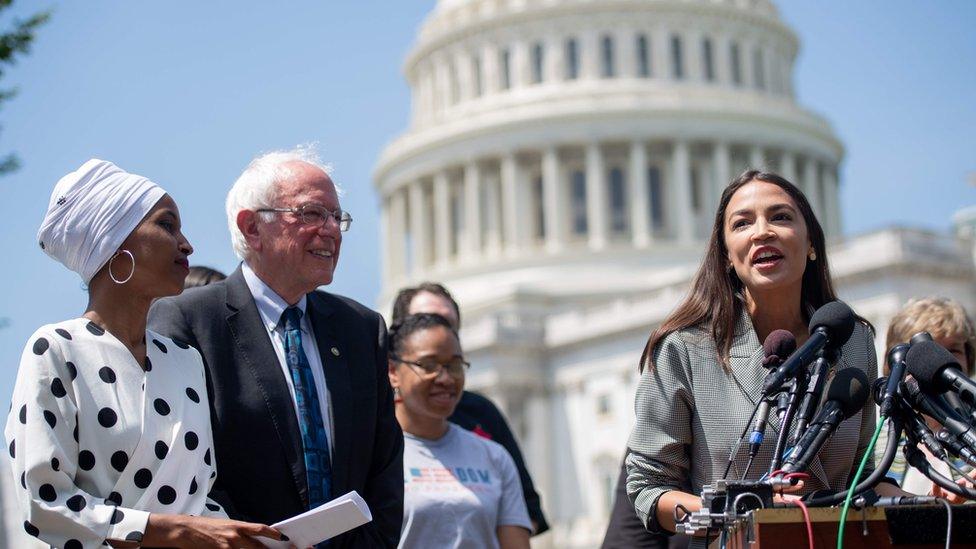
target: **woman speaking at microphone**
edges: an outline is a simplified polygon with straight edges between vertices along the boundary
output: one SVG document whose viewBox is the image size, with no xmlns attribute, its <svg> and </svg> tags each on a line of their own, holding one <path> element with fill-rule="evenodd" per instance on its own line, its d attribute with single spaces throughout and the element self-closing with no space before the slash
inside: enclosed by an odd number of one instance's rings
<svg viewBox="0 0 976 549">
<path fill-rule="evenodd" d="M 650 531 L 675 532 L 675 509 L 699 510 L 701 488 L 722 478 L 732 449 L 758 401 L 767 372 L 762 365 L 764 356 L 761 342 L 776 329 L 790 330 L 800 346 L 809 337 L 808 320 L 819 307 L 836 299 L 826 259 L 824 233 L 805 196 L 797 187 L 778 175 L 751 170 L 736 178 L 723 192 L 703 261 L 694 277 L 690 293 L 650 336 L 641 359 L 642 376 L 636 393 L 636 422 L 629 440 L 627 491 L 641 520 Z M 866 449 L 876 424 L 872 403 L 841 424 L 809 468 L 803 492 L 826 488 L 845 489 Z M 834 368 L 861 368 L 872 382 L 878 376 L 871 326 L 860 317 Z M 761 447 L 748 478 L 757 480 L 770 467 L 776 430 L 768 426 L 765 445 Z M 744 444 L 731 467 L 730 477 L 741 478 L 748 456 Z"/>
</svg>

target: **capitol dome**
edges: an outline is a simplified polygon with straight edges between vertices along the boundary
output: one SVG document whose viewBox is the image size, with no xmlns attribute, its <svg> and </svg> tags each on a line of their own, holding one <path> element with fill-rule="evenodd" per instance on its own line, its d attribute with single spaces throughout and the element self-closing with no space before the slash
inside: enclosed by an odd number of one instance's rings
<svg viewBox="0 0 976 549">
<path fill-rule="evenodd" d="M 440 0 L 422 25 L 403 66 L 412 93 L 411 126 L 384 149 L 374 173 L 382 205 L 384 253 L 383 294 L 387 299 L 399 286 L 426 279 L 460 282 L 512 272 L 523 282 L 550 280 L 568 261 L 593 266 L 624 263 L 636 269 L 673 264 L 700 255 L 722 187 L 748 166 L 779 172 L 805 190 L 829 237 L 840 234 L 837 169 L 844 149 L 825 118 L 796 104 L 792 75 L 799 42 L 768 0 Z"/>
</svg>

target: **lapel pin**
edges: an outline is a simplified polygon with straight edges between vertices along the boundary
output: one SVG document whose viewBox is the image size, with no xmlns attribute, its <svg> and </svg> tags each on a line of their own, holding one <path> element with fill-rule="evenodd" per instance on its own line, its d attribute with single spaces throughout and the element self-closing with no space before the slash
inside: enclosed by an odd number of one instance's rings
<svg viewBox="0 0 976 549">
<path fill-rule="evenodd" d="M 340 356 L 340 353 L 337 347 L 331 347 L 331 353 L 335 356 L 337 357 Z"/>
</svg>

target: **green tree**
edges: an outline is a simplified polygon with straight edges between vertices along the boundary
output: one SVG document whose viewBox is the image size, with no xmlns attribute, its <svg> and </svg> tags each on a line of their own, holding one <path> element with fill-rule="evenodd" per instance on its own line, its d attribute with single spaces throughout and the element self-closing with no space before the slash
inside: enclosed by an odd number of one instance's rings
<svg viewBox="0 0 976 549">
<path fill-rule="evenodd" d="M 0 31 L 0 80 L 4 76 L 6 68 L 14 64 L 19 57 L 28 53 L 35 36 L 36 30 L 50 18 L 50 11 L 43 11 L 24 20 L 14 19 L 12 26 L 9 30 Z M 4 157 L 0 158 L 0 175 L 7 174 L 19 168 L 20 162 L 15 153 L 9 153 Z M 16 88 L 0 88 L 0 107 L 17 93 Z M 12 6 L 13 0 L 0 0 L 0 15 Z"/>
</svg>

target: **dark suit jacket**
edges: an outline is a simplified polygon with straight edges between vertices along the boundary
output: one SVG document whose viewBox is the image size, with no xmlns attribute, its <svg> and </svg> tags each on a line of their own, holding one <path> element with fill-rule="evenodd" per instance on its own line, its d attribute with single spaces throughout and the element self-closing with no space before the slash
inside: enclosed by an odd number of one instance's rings
<svg viewBox="0 0 976 549">
<path fill-rule="evenodd" d="M 197 348 L 205 360 L 218 474 L 213 494 L 233 518 L 268 524 L 305 512 L 309 503 L 300 431 L 291 396 L 279 362 L 240 267 L 225 281 L 186 291 L 181 295 L 156 301 L 149 314 L 151 329 Z M 374 521 L 334 539 L 332 547 L 396 547 L 399 538 L 403 514 L 403 437 L 393 411 L 392 393 L 387 376 L 386 327 L 379 314 L 347 298 L 316 291 L 307 295 L 307 307 L 331 397 L 334 420 L 333 498 L 354 489 L 368 502 Z"/>
<path fill-rule="evenodd" d="M 525 465 L 524 459 L 515 437 L 500 410 L 487 398 L 477 393 L 464 390 L 461 398 L 449 421 L 467 430 L 476 432 L 479 430 L 504 447 L 512 457 L 518 470 L 529 517 L 537 525 L 533 535 L 541 534 L 550 528 L 541 507 L 541 499 L 536 491 L 531 477 Z"/>
</svg>

